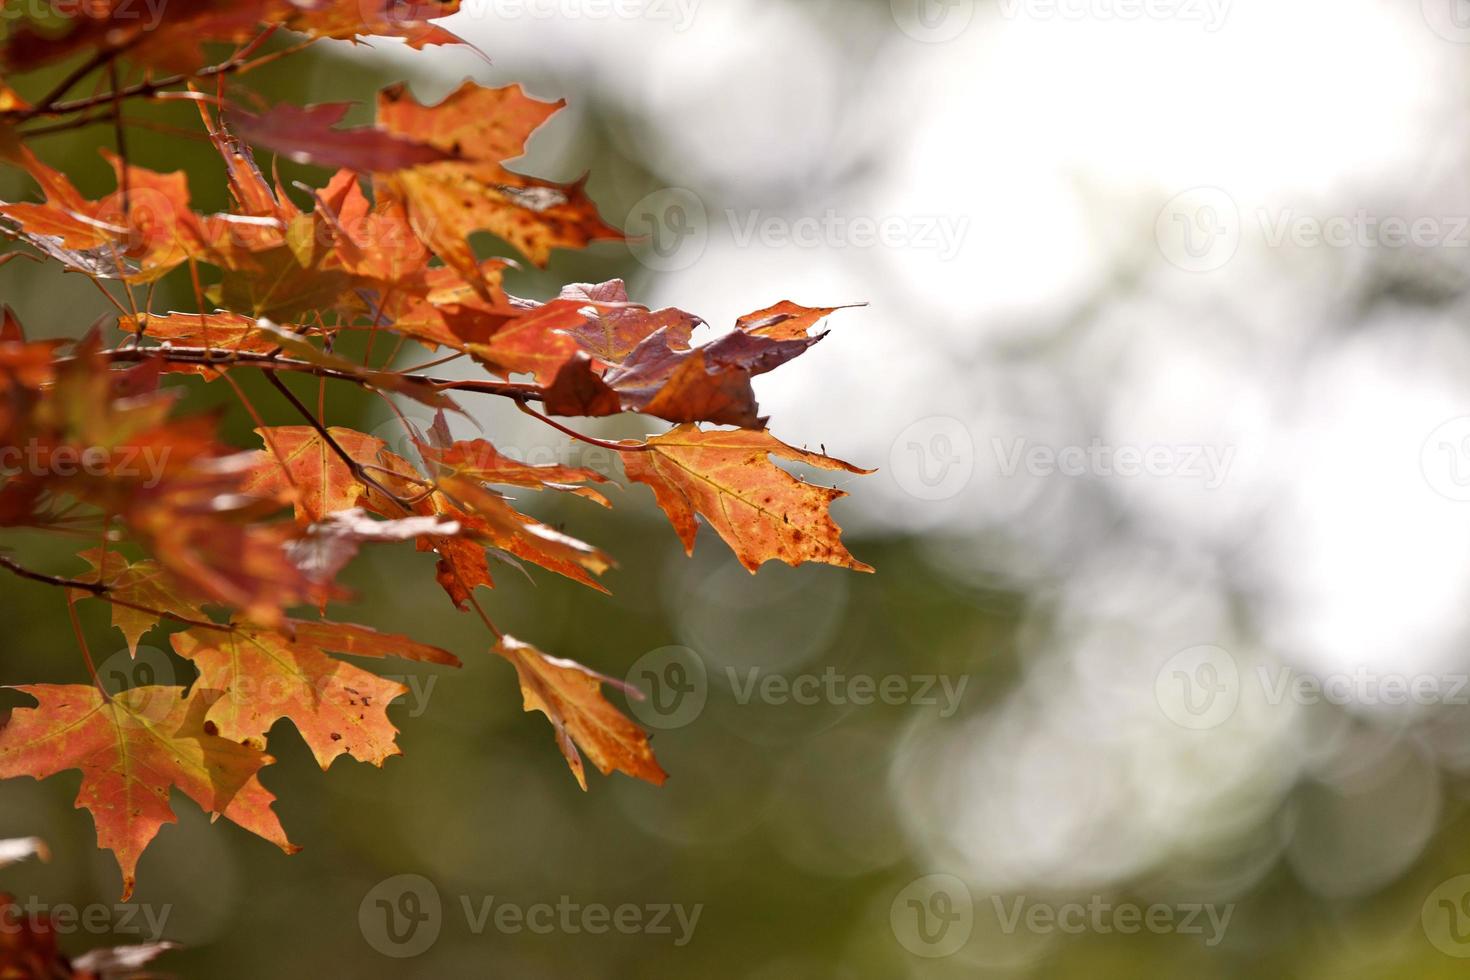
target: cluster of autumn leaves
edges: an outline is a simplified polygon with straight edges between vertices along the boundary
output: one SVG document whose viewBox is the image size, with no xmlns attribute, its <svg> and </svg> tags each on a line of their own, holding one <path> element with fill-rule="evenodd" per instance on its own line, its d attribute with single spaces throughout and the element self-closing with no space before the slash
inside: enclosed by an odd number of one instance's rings
<svg viewBox="0 0 1470 980">
<path fill-rule="evenodd" d="M 281 27 L 312 37 L 400 36 L 415 46 L 456 41 L 417 6 L 374 0 L 330 2 L 172 0 L 151 29 L 126 24 L 116 1 L 69 5 L 70 32 L 12 29 L 0 52 L 7 75 L 70 58 L 114 73 L 110 99 L 69 98 L 65 86 L 35 102 L 0 87 L 0 158 L 32 176 L 42 200 L 0 204 L 0 232 L 23 249 L 124 292 L 112 346 L 96 328 L 79 342 L 31 341 L 8 309 L 0 326 L 0 446 L 24 447 L 27 464 L 0 475 L 0 527 L 99 532 L 69 579 L 42 575 L 0 548 L 3 569 L 63 587 L 68 601 L 103 600 L 133 651 L 144 633 L 167 624 L 173 650 L 199 670 L 189 687 L 143 687 L 109 695 L 99 684 L 21 686 L 37 705 L 15 711 L 0 732 L 0 778 L 83 771 L 79 804 L 92 812 L 101 846 L 114 851 L 130 895 L 140 854 L 172 815 L 171 790 L 292 852 L 260 777 L 271 727 L 289 718 L 324 769 L 342 755 L 377 765 L 398 752 L 387 708 L 405 690 L 340 656 L 457 665 L 454 655 L 424 642 L 300 613 L 348 598 L 334 580 L 365 544 L 400 541 L 437 556 L 437 578 L 455 607 L 480 611 L 475 590 L 493 586 L 490 556 L 535 565 L 598 590 L 612 558 L 516 509 L 517 492 L 572 493 L 607 507 L 603 474 L 571 466 L 531 466 L 500 453 L 489 439 L 454 440 L 445 419 L 467 393 L 505 397 L 550 426 L 613 451 L 631 481 L 646 484 L 690 551 L 701 517 L 752 572 L 769 560 L 869 569 L 846 551 L 829 509 L 843 491 L 802 481 L 773 460 L 855 474 L 863 470 L 776 440 L 759 414 L 751 379 L 785 364 L 822 339 L 812 331 L 834 310 L 783 303 L 745 317 L 711 341 L 695 344 L 696 316 L 634 304 L 621 282 L 572 286 L 545 303 L 507 293 L 508 260 L 479 260 L 468 236 L 488 230 L 540 265 L 557 249 L 617 238 L 580 187 L 538 180 L 506 168 L 559 105 L 531 99 L 518 87 L 463 86 L 435 106 L 418 103 L 399 85 L 380 92 L 375 125 L 340 129 L 346 106 L 243 108 L 225 78 L 246 68 Z M 110 151 L 118 189 L 92 201 L 33 151 L 25 138 L 40 120 L 168 92 L 198 101 L 203 134 L 218 151 L 234 205 L 221 215 L 194 211 L 184 174 L 145 171 Z M 497 632 L 496 651 L 517 669 L 526 709 L 546 714 L 571 770 L 585 789 L 584 753 L 598 769 L 663 783 L 646 735 L 602 695 L 608 678 Z M 291 425 L 260 425 L 252 450 L 220 443 L 214 417 L 176 413 L 173 374 L 229 383 L 238 371 L 261 371 L 297 417 Z M 426 432 L 403 420 L 409 453 L 323 418 L 291 391 L 291 375 L 413 399 L 438 413 Z M 599 418 L 632 411 L 675 424 L 644 441 L 601 442 L 551 418 Z M 447 381 L 391 367 L 406 343 L 482 365 L 484 381 Z M 336 171 L 322 187 L 300 187 L 301 203 L 257 165 L 251 145 Z M 137 294 L 175 271 L 194 286 L 197 310 L 164 314 L 136 305 Z M 345 331 L 386 338 L 361 362 L 333 351 Z M 238 45 L 229 59 L 206 66 L 204 41 Z"/>
</svg>

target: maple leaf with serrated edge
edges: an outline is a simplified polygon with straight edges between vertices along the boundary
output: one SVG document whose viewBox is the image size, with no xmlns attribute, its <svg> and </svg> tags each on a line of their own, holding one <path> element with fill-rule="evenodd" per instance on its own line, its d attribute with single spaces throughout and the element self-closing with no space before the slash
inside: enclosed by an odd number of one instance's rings
<svg viewBox="0 0 1470 980">
<path fill-rule="evenodd" d="M 467 239 L 474 231 L 488 231 L 506 240 L 539 267 L 547 264 L 553 247 L 582 247 L 596 240 L 621 240 L 622 235 L 602 220 L 580 184 L 564 185 L 541 181 L 504 169 L 503 162 L 523 155 L 530 134 L 565 104 L 530 99 L 517 84 L 493 90 L 468 81 L 435 106 L 415 103 L 402 85 L 389 87 L 378 94 L 378 123 L 389 132 L 427 143 L 466 158 L 464 162 L 444 162 L 407 169 L 379 177 L 376 185 L 393 198 L 403 201 L 415 230 L 426 245 L 469 280 L 478 279 L 478 264 Z"/>
<path fill-rule="evenodd" d="M 588 788 L 581 751 L 585 753 L 605 776 L 615 771 L 661 786 L 668 776 L 654 758 L 647 733 L 628 719 L 601 694 L 603 684 L 630 690 L 620 682 L 597 673 L 572 661 L 552 658 L 529 645 L 505 635 L 495 650 L 516 667 L 527 712 L 539 711 L 546 715 L 556 732 L 556 742 L 583 791 Z M 641 696 L 635 690 L 629 696 Z"/>
<path fill-rule="evenodd" d="M 175 651 L 200 669 L 200 686 L 223 693 L 205 715 L 224 737 L 263 749 L 270 727 L 281 718 L 290 718 L 324 771 L 342 754 L 376 765 L 401 752 L 395 742 L 397 731 L 387 717 L 388 706 L 408 689 L 327 654 L 327 649 L 363 657 L 393 656 L 442 664 L 459 663 L 445 651 L 399 636 L 391 636 L 347 624 L 288 622 L 295 639 L 271 630 L 193 628 L 170 637 Z"/>
<path fill-rule="evenodd" d="M 76 805 L 92 812 L 100 846 L 114 852 L 123 875 L 123 901 L 132 895 L 139 857 L 164 824 L 177 822 L 168 800 L 170 787 L 177 787 L 211 815 L 222 815 L 292 854 L 298 849 L 288 841 L 271 806 L 275 798 L 259 783 L 258 772 L 274 760 L 257 749 L 220 737 L 204 718 L 220 694 L 197 688 L 186 696 L 182 688 L 138 687 L 107 698 L 96 687 L 76 685 L 32 685 L 13 688 L 37 700 L 37 707 L 16 710 L 0 732 L 0 778 L 26 776 L 41 779 L 72 768 L 84 774 Z"/>
<path fill-rule="evenodd" d="M 304 523 L 319 522 L 332 513 L 354 509 L 367 488 L 321 433 L 309 426 L 279 426 L 255 430 L 268 447 L 257 453 L 242 488 L 247 493 L 293 503 L 298 520 Z M 346 428 L 332 427 L 327 430 L 333 441 L 354 459 L 362 463 L 375 464 L 386 443 L 374 437 Z"/>
<path fill-rule="evenodd" d="M 543 362 L 536 365 L 546 410 L 553 415 L 599 417 L 634 411 L 677 423 L 702 422 L 762 430 L 767 422 L 759 413 L 751 380 L 802 355 L 826 335 L 807 336 L 809 330 L 837 308 L 805 308 L 789 302 L 740 318 L 735 329 L 697 347 L 690 347 L 692 332 L 703 321 L 676 309 L 652 311 L 631 302 L 620 279 L 600 284 L 579 284 L 565 289 L 559 302 L 585 300 L 583 324 L 561 328 L 562 337 L 542 346 Z M 563 356 L 567 339 L 575 341 L 581 350 L 570 359 Z M 548 384 L 545 375 L 554 367 L 556 374 Z"/>
<path fill-rule="evenodd" d="M 0 217 L 16 229 L 17 237 L 74 270 L 101 277 L 143 284 L 155 280 L 184 262 L 198 247 L 205 234 L 189 206 L 189 189 L 184 172 L 159 173 L 124 164 L 116 155 L 102 151 L 116 174 L 118 189 L 96 201 L 86 200 L 65 175 L 44 163 L 22 144 L 6 154 L 14 164 L 28 172 L 45 193 L 45 203 L 0 203 Z"/>
<path fill-rule="evenodd" d="M 703 517 L 752 573 L 769 560 L 779 560 L 793 566 L 808 562 L 827 563 L 867 573 L 874 569 L 854 558 L 840 540 L 840 530 L 830 516 L 830 504 L 847 493 L 806 483 L 772 463 L 770 457 L 861 475 L 871 472 L 830 457 L 793 448 L 763 430 L 703 431 L 692 425 L 684 425 L 641 444 L 629 442 L 621 454 L 628 478 L 652 487 L 657 502 L 671 520 L 687 551 L 692 554 L 697 530 L 696 514 Z"/>
<path fill-rule="evenodd" d="M 116 552 L 94 547 L 77 555 L 90 565 L 94 572 L 87 580 L 95 580 L 107 589 L 106 600 L 112 603 L 112 624 L 124 634 L 131 655 L 136 657 L 139 639 L 170 613 L 175 617 L 202 620 L 207 619 L 195 597 L 188 595 L 180 583 L 155 561 L 148 560 L 133 562 Z M 77 593 L 85 597 L 91 593 Z"/>
</svg>

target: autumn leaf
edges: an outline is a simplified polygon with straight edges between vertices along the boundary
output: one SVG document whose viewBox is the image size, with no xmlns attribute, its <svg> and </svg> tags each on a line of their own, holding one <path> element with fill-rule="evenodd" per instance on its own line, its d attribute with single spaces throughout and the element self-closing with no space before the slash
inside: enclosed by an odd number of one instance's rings
<svg viewBox="0 0 1470 980">
<path fill-rule="evenodd" d="M 107 589 L 106 600 L 112 604 L 112 622 L 125 636 L 130 653 L 136 658 L 139 639 L 169 615 L 197 620 L 208 619 L 194 597 L 187 594 L 182 586 L 159 563 L 149 560 L 133 562 L 116 552 L 96 548 L 78 553 L 93 569 L 87 580 L 95 580 Z"/>
<path fill-rule="evenodd" d="M 349 103 L 333 103 L 299 107 L 286 103 L 280 103 L 259 114 L 236 111 L 229 115 L 233 128 L 250 142 L 270 148 L 296 162 L 331 168 L 346 168 L 362 173 L 387 172 L 454 159 L 457 154 L 372 127 L 335 129 L 353 106 Z"/>
<path fill-rule="evenodd" d="M 30 776 L 39 780 L 69 769 L 81 769 L 83 776 L 77 806 L 92 812 L 100 846 L 115 853 L 123 878 L 123 901 L 132 895 L 139 857 L 164 824 L 177 821 L 167 798 L 175 786 L 211 815 L 222 815 L 292 854 L 297 848 L 288 841 L 271 806 L 275 798 L 259 783 L 258 772 L 274 760 L 258 750 L 220 737 L 205 719 L 219 693 L 201 690 L 185 696 L 181 688 L 140 687 L 106 698 L 96 687 L 72 685 L 33 685 L 14 688 L 38 701 L 35 708 L 16 710 L 0 733 L 0 777 Z"/>
<path fill-rule="evenodd" d="M 216 311 L 209 313 L 179 313 L 126 315 L 119 317 L 119 327 L 125 331 L 177 347 L 235 352 L 268 353 L 280 345 L 271 333 L 261 329 L 256 318 L 226 311 Z M 216 376 L 221 369 L 199 365 L 172 366 L 167 369 L 198 372 L 207 376 Z"/>
<path fill-rule="evenodd" d="M 606 507 L 611 506 L 606 497 L 585 483 L 606 483 L 608 478 L 593 470 L 556 464 L 532 465 L 512 459 L 502 454 L 487 440 L 458 441 L 444 448 L 421 444 L 419 448 L 429 463 L 438 470 L 483 483 L 537 489 L 551 489 L 583 496 Z"/>
<path fill-rule="evenodd" d="M 735 329 L 697 347 L 690 347 L 693 331 L 704 321 L 677 309 L 653 311 L 630 302 L 623 282 L 615 280 L 600 284 L 580 284 L 564 289 L 561 301 L 586 300 L 584 323 L 561 330 L 581 348 L 579 355 L 567 359 L 560 350 L 536 374 L 545 387 L 544 406 L 554 415 L 598 417 L 634 411 L 677 423 L 703 422 L 753 429 L 764 429 L 766 420 L 760 416 L 751 379 L 774 370 L 806 352 L 825 335 L 807 336 L 807 329 L 838 308 L 809 309 L 788 303 L 742 318 Z M 550 365 L 560 363 L 549 384 L 543 376 Z"/>
<path fill-rule="evenodd" d="M 515 666 L 520 682 L 526 712 L 544 712 L 555 730 L 557 744 L 582 789 L 588 789 L 582 751 L 605 776 L 616 770 L 659 786 L 668 778 L 655 759 L 646 733 L 615 708 L 601 693 L 602 684 L 624 687 L 621 683 L 568 660 L 552 658 L 529 645 L 505 635 L 495 650 Z"/>
<path fill-rule="evenodd" d="M 304 536 L 289 543 L 285 548 L 292 562 L 312 579 L 323 582 L 331 581 L 359 553 L 361 544 L 417 540 L 438 540 L 458 538 L 463 530 L 459 523 L 436 516 L 420 516 L 391 520 L 379 520 L 369 516 L 365 509 L 353 509 L 330 514 L 325 519 L 309 526 Z"/>
<path fill-rule="evenodd" d="M 254 455 L 254 463 L 242 486 L 244 492 L 293 504 L 298 520 L 304 523 L 320 521 L 335 512 L 354 509 L 367 488 L 322 434 L 311 426 L 280 426 L 255 430 L 268 447 Z M 347 428 L 333 427 L 327 430 L 334 443 L 359 463 L 374 464 L 386 444 L 381 440 Z"/>
<path fill-rule="evenodd" d="M 280 4 L 290 15 L 288 25 L 296 30 L 316 36 L 349 40 L 364 36 L 399 37 L 414 49 L 431 45 L 464 44 L 464 40 L 432 21 L 458 12 L 461 0 L 320 0 L 307 4 L 293 0 L 290 4 Z"/>
<path fill-rule="evenodd" d="M 672 308 L 655 311 L 631 303 L 623 280 L 612 280 L 601 284 L 577 284 L 563 288 L 560 298 L 564 300 L 583 300 L 598 304 L 584 324 L 568 332 L 587 353 L 610 365 L 622 364 L 634 350 L 653 334 L 662 331 L 669 347 L 677 350 L 688 349 L 694 330 L 704 321 L 684 311 Z"/>
<path fill-rule="evenodd" d="M 528 97 L 518 85 L 491 90 L 468 81 L 435 106 L 417 104 L 400 84 L 381 91 L 378 103 L 378 125 L 392 133 L 426 143 L 465 158 L 465 162 L 445 162 L 412 168 L 381 177 L 378 184 L 387 195 L 404 202 L 412 225 L 425 244 L 471 282 L 478 277 L 478 264 L 467 240 L 474 231 L 489 231 L 510 243 L 535 264 L 545 266 L 554 247 L 582 247 L 598 239 L 622 239 L 618 231 L 603 222 L 580 184 L 562 185 L 538 180 L 509 171 L 502 164 L 523 154 L 528 136 L 565 103 L 546 103 Z"/>
<path fill-rule="evenodd" d="M 124 164 L 120 158 L 103 151 L 116 174 L 118 189 L 96 201 L 86 200 L 64 174 L 47 165 L 23 145 L 14 150 L 14 163 L 26 170 L 43 190 L 45 203 L 0 203 L 0 218 L 14 230 L 17 237 L 70 268 L 97 277 L 141 283 L 151 282 L 184 262 L 205 236 L 189 206 L 189 189 L 183 172 L 159 173 Z"/>
<path fill-rule="evenodd" d="M 869 472 L 827 456 L 791 448 L 764 431 L 705 431 L 685 424 L 642 445 L 631 443 L 621 454 L 628 478 L 652 487 L 657 502 L 670 519 L 688 551 L 692 554 L 697 530 L 696 515 L 703 517 L 752 573 L 769 560 L 779 560 L 794 566 L 806 562 L 819 562 L 871 573 L 872 567 L 855 559 L 840 541 L 840 530 L 830 517 L 830 503 L 847 495 L 844 491 L 808 484 L 774 465 L 770 457 L 859 475 Z"/>
<path fill-rule="evenodd" d="M 514 509 L 502 496 L 484 487 L 479 481 L 441 472 L 436 481 L 438 489 L 416 504 L 417 512 L 453 522 L 462 529 L 462 536 L 447 538 L 419 538 L 418 547 L 424 551 L 434 550 L 440 558 L 436 577 L 458 609 L 467 609 L 475 588 L 493 586 L 486 549 L 541 566 L 598 591 L 608 592 L 595 578 L 612 567 L 612 559 L 603 551 L 554 529 Z"/>
<path fill-rule="evenodd" d="M 226 738 L 264 749 L 266 734 L 278 719 L 290 718 L 324 771 L 342 754 L 376 765 L 401 752 L 395 742 L 397 731 L 386 716 L 390 702 L 408 692 L 402 684 L 384 679 L 329 655 L 327 649 L 367 657 L 396 656 L 439 663 L 457 663 L 450 653 L 400 637 L 392 637 L 361 627 L 320 623 L 290 623 L 296 634 L 294 639 L 270 630 L 194 628 L 170 637 L 176 653 L 196 664 L 200 672 L 199 686 L 222 694 L 211 706 L 205 718 Z"/>
<path fill-rule="evenodd" d="M 75 959 L 73 965 L 78 972 L 76 980 L 90 980 L 94 976 L 102 980 L 144 980 L 145 975 L 136 972 L 167 952 L 179 948 L 177 944 L 165 940 L 117 947 L 107 947 L 91 950 Z"/>
<path fill-rule="evenodd" d="M 784 301 L 772 307 L 746 315 L 737 321 L 736 329 L 750 335 L 767 337 L 778 340 L 797 340 L 807 337 L 809 330 L 827 317 L 841 309 L 854 308 L 850 306 L 823 308 L 810 308 L 788 301 Z"/>
</svg>

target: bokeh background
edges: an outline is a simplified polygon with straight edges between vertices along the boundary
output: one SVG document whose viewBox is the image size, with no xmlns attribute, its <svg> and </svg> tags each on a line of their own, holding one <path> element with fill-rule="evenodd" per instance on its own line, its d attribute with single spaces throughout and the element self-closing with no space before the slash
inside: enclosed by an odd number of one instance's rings
<svg viewBox="0 0 1470 980">
<path fill-rule="evenodd" d="M 636 300 L 694 310 L 718 330 L 775 301 L 870 304 L 837 314 L 825 343 L 757 388 L 777 436 L 881 470 L 851 483 L 836 513 L 874 576 L 772 566 L 751 578 L 707 531 L 688 560 L 643 487 L 622 491 L 611 514 L 583 501 L 536 501 L 537 512 L 620 557 L 607 600 L 550 577 L 502 571 L 484 604 L 501 627 L 550 651 L 669 694 L 638 709 L 672 778 L 662 791 L 617 776 L 581 794 L 475 618 L 456 613 L 434 584 L 430 559 L 400 550 L 370 552 L 350 573 L 362 601 L 345 616 L 447 645 L 467 662 L 457 673 L 396 666 L 416 692 L 395 713 L 406 754 L 379 771 L 345 762 L 323 775 L 284 722 L 265 779 L 302 854 L 290 859 L 232 826 L 211 826 L 188 802 L 144 859 L 138 899 L 185 948 L 159 964 L 184 978 L 723 977 L 1462 977 L 1470 951 L 1470 689 L 1470 336 L 1465 329 L 1470 250 L 1470 4 L 1446 0 L 469 0 L 450 25 L 487 54 L 327 43 L 247 79 L 268 100 L 362 100 L 399 78 L 434 99 L 468 77 L 571 103 L 532 143 L 528 172 L 589 183 L 606 216 L 647 240 L 558 255 L 548 271 L 515 273 L 513 291 L 546 299 L 563 283 L 625 277 Z M 0 837 L 43 835 L 56 857 L 3 871 L 6 891 L 73 908 L 116 902 L 117 870 L 96 845 L 70 776 L 0 785 Z M 0 589 L 6 682 L 80 680 L 58 596 L 10 579 Z M 465 914 L 495 903 L 702 907 L 692 935 L 505 932 Z M 0 269 L 0 295 L 38 335 L 76 335 L 110 308 L 86 280 L 18 261 Z M 135 163 L 190 171 L 197 206 L 223 208 L 223 184 L 204 144 L 153 132 L 134 135 Z M 532 460 L 607 466 L 496 404 L 468 402 L 485 435 Z M 107 191 L 101 127 L 49 137 L 41 152 L 93 192 Z M 439 901 L 432 936 L 408 958 L 377 901 L 409 913 Z M 751 678 L 828 678 L 814 704 L 743 694 Z M 391 438 L 390 413 L 345 391 L 331 396 L 340 418 Z M 157 648 L 140 661 L 109 660 L 119 682 L 191 673 Z M 6 541 L 58 574 L 79 569 L 65 551 L 21 537 Z M 123 649 L 97 607 L 85 611 L 94 649 Z M 136 938 L 112 927 L 65 938 L 72 951 Z M 1160 925 L 1123 932 L 1117 910 L 1156 908 Z M 191 406 L 231 405 L 227 391 L 195 384 Z M 189 290 L 169 282 L 154 307 L 189 309 Z M 232 409 L 226 431 L 249 446 L 249 419 Z M 12 201 L 35 191 L 7 172 L 0 195 Z M 903 695 L 861 705 L 867 680 Z M 625 436 L 653 430 L 636 419 L 598 431 Z M 281 162 L 286 177 L 320 181 L 321 173 Z M 189 127 L 176 106 L 146 118 Z"/>
</svg>

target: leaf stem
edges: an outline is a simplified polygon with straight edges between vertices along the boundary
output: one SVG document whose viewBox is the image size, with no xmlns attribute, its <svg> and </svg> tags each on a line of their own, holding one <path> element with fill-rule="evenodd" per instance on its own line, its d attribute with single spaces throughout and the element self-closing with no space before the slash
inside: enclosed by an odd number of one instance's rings
<svg viewBox="0 0 1470 980">
<path fill-rule="evenodd" d="M 90 676 L 105 702 L 109 702 L 113 699 L 101 681 L 83 632 L 75 606 L 75 597 L 71 591 L 66 591 L 65 595 L 70 621 L 78 644 Z"/>
</svg>

